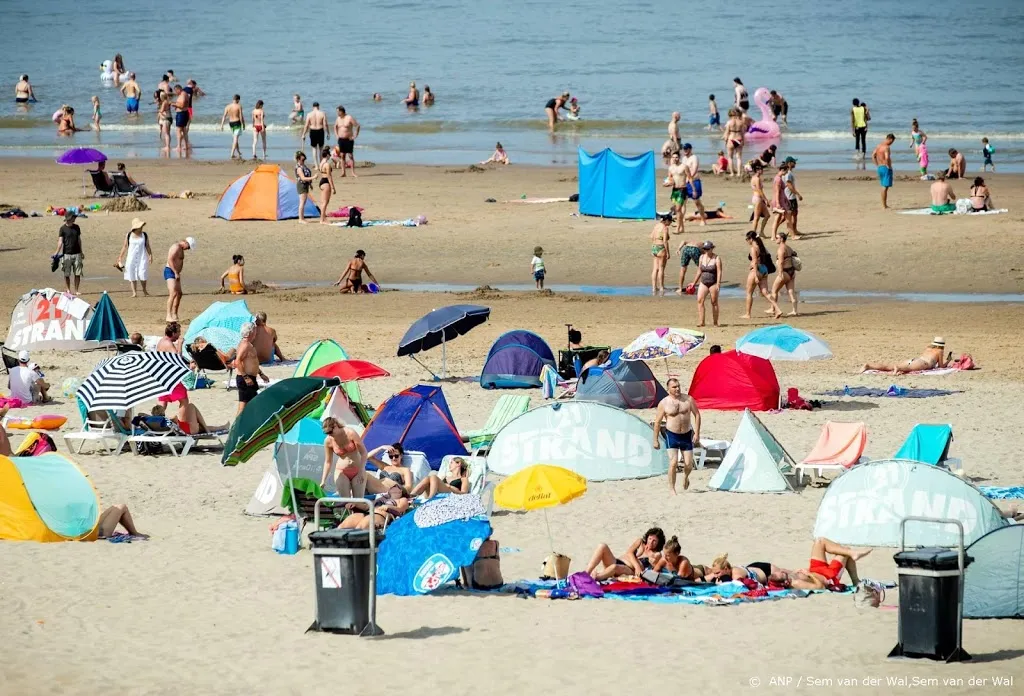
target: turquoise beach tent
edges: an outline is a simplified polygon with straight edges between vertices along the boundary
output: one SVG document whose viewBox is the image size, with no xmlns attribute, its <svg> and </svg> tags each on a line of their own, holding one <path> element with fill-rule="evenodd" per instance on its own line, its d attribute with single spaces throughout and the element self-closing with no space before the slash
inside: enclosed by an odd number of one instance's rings
<svg viewBox="0 0 1024 696">
<path fill-rule="evenodd" d="M 92 541 L 96 539 L 100 511 L 98 497 L 93 486 L 76 464 L 56 452 L 32 457 L 0 457 L 0 540 L 48 542 L 71 541 Z"/>
<path fill-rule="evenodd" d="M 635 157 L 624 157 L 607 148 L 593 155 L 578 148 L 579 210 L 580 214 L 614 218 L 637 219 L 654 219 L 656 215 L 655 162 L 654 153 L 650 151 Z"/>
<path fill-rule="evenodd" d="M 92 316 L 84 337 L 85 341 L 111 342 L 128 340 L 129 334 L 124 323 L 108 294 L 105 290 L 93 309 Z"/>
<path fill-rule="evenodd" d="M 243 299 L 231 302 L 214 302 L 190 323 L 185 333 L 184 344 L 189 345 L 207 328 L 223 329 L 232 333 L 233 346 L 241 341 L 240 330 L 244 324 L 253 320 L 253 314 Z M 219 343 L 228 343 L 226 337 L 218 342 L 207 336 L 207 341 L 215 344 L 221 351 L 234 347 L 230 344 L 223 346 Z"/>
<path fill-rule="evenodd" d="M 793 491 L 787 476 L 795 471 L 795 463 L 786 450 L 755 415 L 747 408 L 742 416 L 736 432 L 724 459 L 708 484 L 708 489 L 736 492 L 763 493 Z"/>
<path fill-rule="evenodd" d="M 963 611 L 965 618 L 1024 618 L 1024 524 L 1014 524 L 995 529 L 971 544 L 965 552 L 974 560 L 966 569 L 964 578 Z"/>
<path fill-rule="evenodd" d="M 949 448 L 953 438 L 951 426 L 946 424 L 917 424 L 913 428 L 905 441 L 893 458 L 911 460 L 933 465 L 937 465 L 947 458 Z"/>
<path fill-rule="evenodd" d="M 241 177 L 228 186 L 219 200 L 215 216 L 228 220 L 277 220 L 294 219 L 298 217 L 299 197 L 294 180 L 287 177 L 277 165 L 260 165 L 253 171 Z M 306 202 L 304 212 L 305 217 L 318 217 L 320 212 L 311 195 Z"/>
</svg>

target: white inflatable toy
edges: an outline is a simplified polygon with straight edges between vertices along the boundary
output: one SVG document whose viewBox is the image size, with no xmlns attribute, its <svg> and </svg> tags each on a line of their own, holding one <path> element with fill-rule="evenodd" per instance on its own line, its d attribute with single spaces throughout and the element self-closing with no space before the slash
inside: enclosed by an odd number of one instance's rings
<svg viewBox="0 0 1024 696">
<path fill-rule="evenodd" d="M 101 66 L 101 82 L 105 85 L 114 85 L 114 74 L 112 60 L 105 60 Z M 129 73 L 126 72 L 120 75 L 120 82 L 126 82 L 129 78 Z"/>
</svg>

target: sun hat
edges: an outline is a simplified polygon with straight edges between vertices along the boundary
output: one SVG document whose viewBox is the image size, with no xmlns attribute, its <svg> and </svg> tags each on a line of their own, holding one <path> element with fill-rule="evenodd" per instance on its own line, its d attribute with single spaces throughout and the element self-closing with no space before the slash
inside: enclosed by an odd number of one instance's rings
<svg viewBox="0 0 1024 696">
<path fill-rule="evenodd" d="M 140 230 L 146 225 L 146 222 L 138 218 L 133 218 L 131 225 L 131 231 Z"/>
<path fill-rule="evenodd" d="M 797 163 L 798 160 L 791 156 L 789 156 L 785 158 L 784 163 L 789 164 Z"/>
<path fill-rule="evenodd" d="M 712 249 L 716 246 L 714 244 L 711 240 L 707 240 L 702 244 L 702 248 L 706 250 L 711 249 Z"/>
<path fill-rule="evenodd" d="M 30 354 L 28 350 L 23 350 L 18 353 L 18 361 L 21 363 L 25 363 L 29 362 L 30 358 Z"/>
<path fill-rule="evenodd" d="M 945 348 L 945 342 L 943 337 L 936 336 L 931 343 L 931 346 L 941 348 Z"/>
<path fill-rule="evenodd" d="M 185 241 L 188 243 L 190 250 L 195 250 L 196 246 L 196 241 L 194 237 L 188 236 L 190 237 L 186 237 Z"/>
</svg>

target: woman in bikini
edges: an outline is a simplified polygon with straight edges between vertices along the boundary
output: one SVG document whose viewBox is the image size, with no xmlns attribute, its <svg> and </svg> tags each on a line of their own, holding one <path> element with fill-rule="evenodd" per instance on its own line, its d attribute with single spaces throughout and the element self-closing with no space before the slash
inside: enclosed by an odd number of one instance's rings
<svg viewBox="0 0 1024 696">
<path fill-rule="evenodd" d="M 171 139 L 171 126 L 173 119 L 171 112 L 171 106 L 170 97 L 167 92 L 158 91 L 158 105 L 157 118 L 162 146 L 161 151 L 169 156 L 169 151 Z"/>
<path fill-rule="evenodd" d="M 410 492 L 410 497 L 415 498 L 426 493 L 425 499 L 429 500 L 439 493 L 456 494 L 467 494 L 471 488 L 468 473 L 468 465 L 463 457 L 454 457 L 449 464 L 446 480 L 442 480 L 437 473 L 432 472 L 424 479 L 419 482 Z"/>
<path fill-rule="evenodd" d="M 652 286 L 651 295 L 665 295 L 664 277 L 666 265 L 670 256 L 669 241 L 670 234 L 668 225 L 671 220 L 670 216 L 659 217 L 650 235 L 652 262 L 651 282 Z"/>
<path fill-rule="evenodd" d="M 304 213 L 311 186 L 313 183 L 313 177 L 312 172 L 306 163 L 306 154 L 301 150 L 296 152 L 295 157 L 295 167 L 294 171 L 296 178 L 296 189 L 299 197 L 298 214 L 298 219 L 300 223 L 305 223 L 305 218 Z"/>
<path fill-rule="evenodd" d="M 700 272 L 697 294 L 698 327 L 705 326 L 705 301 L 709 296 L 711 301 L 714 326 L 719 326 L 719 300 L 723 271 L 722 259 L 714 252 L 715 244 L 709 240 L 702 245 L 703 253 L 699 259 L 698 266 Z"/>
<path fill-rule="evenodd" d="M 729 160 L 729 173 L 733 178 L 743 175 L 743 149 L 746 130 L 743 112 L 735 107 L 729 110 L 729 119 L 723 132 L 723 138 L 726 144 L 726 149 Z"/>
<path fill-rule="evenodd" d="M 982 177 L 976 177 L 973 182 L 973 186 L 970 190 L 970 199 L 973 212 L 982 212 L 993 208 L 991 201 L 990 192 Z"/>
<path fill-rule="evenodd" d="M 367 451 L 359 434 L 353 429 L 344 425 L 331 416 L 322 421 L 322 428 L 325 435 L 324 445 L 325 459 L 320 485 L 325 486 L 336 466 L 335 457 L 338 458 L 336 471 L 334 475 L 335 489 L 340 497 L 362 498 L 366 488 L 366 478 L 365 465 L 367 457 Z"/>
<path fill-rule="evenodd" d="M 400 487 L 396 486 L 387 491 L 389 492 L 374 502 L 373 516 L 375 525 L 378 529 L 383 528 L 408 511 L 412 506 L 412 502 L 404 493 Z M 369 516 L 361 512 L 353 512 L 342 521 L 339 527 L 343 529 L 358 529 L 365 530 L 369 529 Z"/>
<path fill-rule="evenodd" d="M 262 100 L 257 100 L 255 107 L 251 113 L 251 122 L 253 126 L 253 142 L 252 147 L 253 159 L 256 159 L 257 140 L 262 139 L 263 159 L 267 160 L 267 146 L 265 117 Z"/>
<path fill-rule="evenodd" d="M 778 269 L 778 273 L 773 283 L 771 294 L 776 306 L 781 288 L 786 287 L 793 310 L 787 316 L 798 316 L 797 303 L 795 288 L 795 276 L 797 272 L 795 265 L 798 254 L 787 244 L 788 234 L 784 231 L 778 233 L 779 243 L 776 256 Z"/>
<path fill-rule="evenodd" d="M 614 554 L 608 545 L 603 543 L 597 547 L 585 571 L 596 580 L 603 581 L 621 575 L 633 575 L 639 577 L 645 569 L 653 568 L 661 559 L 661 552 L 665 545 L 665 536 L 662 529 L 655 527 L 646 531 L 643 536 L 633 542 L 625 555 L 625 559 L 621 559 Z M 603 567 L 598 571 L 598 565 Z"/>
<path fill-rule="evenodd" d="M 687 557 L 681 555 L 681 546 L 676 536 L 672 536 L 666 543 L 663 550 L 662 556 L 655 564 L 653 568 L 656 572 L 660 572 L 664 571 L 673 573 L 684 579 L 693 580 L 695 574 L 694 569 Z"/>
<path fill-rule="evenodd" d="M 932 342 L 925 350 L 921 356 L 897 363 L 865 363 L 861 371 L 869 371 L 890 372 L 894 374 L 899 374 L 922 371 L 947 367 L 952 359 L 952 352 L 945 356 L 945 343 L 943 338 L 935 337 Z"/>
<path fill-rule="evenodd" d="M 244 256 L 235 254 L 232 258 L 233 263 L 222 275 L 220 279 L 221 285 L 221 290 L 237 295 L 247 293 L 244 277 Z M 224 286 L 227 282 L 227 287 Z"/>
<path fill-rule="evenodd" d="M 331 155 L 330 148 L 325 146 L 321 152 L 321 158 L 318 167 L 319 178 L 318 187 L 321 192 L 320 213 L 320 224 L 330 224 L 327 220 L 328 205 L 332 194 L 336 192 L 333 176 L 333 167 L 331 161 Z M 300 202 L 300 211 L 303 206 Z"/>
<path fill-rule="evenodd" d="M 770 303 L 772 315 L 776 318 L 781 317 L 781 312 L 768 290 L 767 281 L 768 274 L 775 271 L 775 265 L 769 253 L 755 230 L 751 230 L 745 235 L 749 245 L 748 258 L 750 266 L 746 283 L 746 313 L 741 318 L 750 320 L 755 289 L 760 291 L 761 295 Z"/>
<path fill-rule="evenodd" d="M 751 178 L 752 198 L 752 203 L 754 207 L 753 216 L 753 227 L 757 231 L 759 236 L 763 238 L 766 236 L 764 232 L 767 223 L 771 216 L 766 196 L 763 187 L 763 180 L 762 176 L 764 166 L 759 159 L 753 161 L 751 165 L 752 174 Z M 760 229 L 757 228 L 760 222 Z"/>
<path fill-rule="evenodd" d="M 401 466 L 404 448 L 400 442 L 396 442 L 389 445 L 382 445 L 368 452 L 367 462 L 376 466 L 383 473 L 380 480 L 387 479 L 404 486 L 406 490 L 411 490 L 413 486 L 413 477 L 410 467 Z M 379 457 L 383 454 L 387 454 L 387 461 Z"/>
</svg>

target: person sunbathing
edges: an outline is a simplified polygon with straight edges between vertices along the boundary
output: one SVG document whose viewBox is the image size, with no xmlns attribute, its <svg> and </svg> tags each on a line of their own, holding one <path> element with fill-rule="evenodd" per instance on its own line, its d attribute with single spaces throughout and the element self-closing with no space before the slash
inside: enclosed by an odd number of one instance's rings
<svg viewBox="0 0 1024 696">
<path fill-rule="evenodd" d="M 772 571 L 767 579 L 773 584 L 794 589 L 815 590 L 832 589 L 839 584 L 844 570 L 848 573 L 851 585 L 857 585 L 860 580 L 855 563 L 870 553 L 871 549 L 857 550 L 842 546 L 824 537 L 818 537 L 812 542 L 810 563 L 806 570 L 788 570 L 772 566 Z M 828 555 L 834 556 L 829 562 Z"/>
<path fill-rule="evenodd" d="M 367 453 L 367 462 L 375 465 L 385 475 L 381 478 L 388 478 L 403 485 L 406 490 L 411 490 L 413 486 L 413 476 L 410 467 L 400 466 L 404 452 L 404 447 L 399 441 L 388 445 L 379 446 Z M 387 455 L 388 461 L 379 458 L 382 453 Z"/>
<path fill-rule="evenodd" d="M 713 561 L 710 571 L 706 575 L 707 581 L 724 582 L 748 579 L 763 585 L 767 585 L 769 578 L 777 568 L 768 562 L 754 562 L 745 566 L 733 565 L 728 561 L 728 554 L 724 554 Z"/>
<path fill-rule="evenodd" d="M 199 410 L 193 403 L 189 402 L 183 406 L 179 405 L 177 412 L 173 420 L 181 431 L 187 435 L 193 435 L 204 434 L 214 432 L 227 432 L 230 428 L 230 423 L 226 423 L 222 425 L 212 426 L 207 425 L 203 416 Z"/>
<path fill-rule="evenodd" d="M 952 359 L 952 352 L 944 356 L 945 346 L 944 338 L 936 337 L 920 356 L 898 363 L 865 363 L 862 368 L 862 372 L 871 371 L 890 372 L 894 374 L 901 374 L 947 367 Z"/>
<path fill-rule="evenodd" d="M 646 569 L 652 568 L 661 558 L 661 552 L 665 545 L 665 535 L 661 528 L 655 527 L 649 529 L 629 547 L 624 560 L 616 556 L 607 544 L 601 543 L 595 551 L 585 571 L 596 580 L 601 581 L 621 575 L 634 575 L 639 577 Z M 603 569 L 598 570 L 599 564 Z"/>
<path fill-rule="evenodd" d="M 458 494 L 467 494 L 470 489 L 470 483 L 468 475 L 468 463 L 461 457 L 455 457 L 449 462 L 447 480 L 442 480 L 437 473 L 432 472 L 415 486 L 410 492 L 410 496 L 415 499 L 421 495 L 426 494 L 425 500 L 429 500 L 439 493 Z"/>
<path fill-rule="evenodd" d="M 136 529 L 130 512 L 125 504 L 116 504 L 109 507 L 100 514 L 98 524 L 98 538 L 104 539 L 113 536 L 119 524 L 126 530 L 129 535 L 143 539 L 149 539 L 148 535 L 143 534 Z"/>
<path fill-rule="evenodd" d="M 226 353 L 214 347 L 216 354 L 226 368 L 232 368 L 236 353 L 236 349 L 232 348 Z M 205 338 L 199 337 L 193 341 L 191 348 L 190 353 L 197 353 L 205 349 L 207 345 L 212 345 Z"/>
<path fill-rule="evenodd" d="M 734 219 L 733 216 L 726 214 L 723 208 L 720 206 L 712 210 L 705 210 L 705 215 L 704 219 L 708 220 L 715 219 Z M 690 215 L 685 218 L 685 221 L 696 221 L 701 219 L 699 212 Z"/>
<path fill-rule="evenodd" d="M 595 357 L 582 364 L 581 373 L 592 367 L 597 367 L 604 364 L 609 358 L 610 354 L 608 350 L 601 349 Z"/>
<path fill-rule="evenodd" d="M 407 512 L 411 507 L 411 501 L 397 485 L 384 496 L 374 503 L 373 517 L 376 528 L 382 528 Z M 368 530 L 370 516 L 361 512 L 351 512 L 338 527 L 342 529 L 355 529 Z"/>
<path fill-rule="evenodd" d="M 695 572 L 687 557 L 681 555 L 681 546 L 676 536 L 672 536 L 665 544 L 661 558 L 655 563 L 653 569 L 657 572 L 670 572 L 675 574 L 684 579 L 694 580 Z"/>
</svg>

